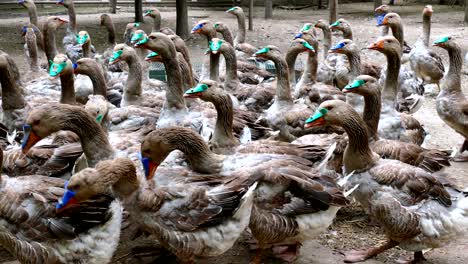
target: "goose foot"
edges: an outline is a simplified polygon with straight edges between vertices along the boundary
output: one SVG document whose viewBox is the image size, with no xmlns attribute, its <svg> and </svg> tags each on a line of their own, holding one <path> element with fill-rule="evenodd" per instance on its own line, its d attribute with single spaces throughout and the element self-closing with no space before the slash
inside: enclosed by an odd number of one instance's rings
<svg viewBox="0 0 468 264">
<path fill-rule="evenodd" d="M 298 242 L 297 243 L 290 245 L 281 245 L 273 246 L 272 250 L 274 255 L 274 256 L 287 262 L 288 263 L 292 263 L 298 258 L 300 247 L 301 249 L 302 244 Z"/>
<path fill-rule="evenodd" d="M 379 247 L 369 248 L 371 249 L 357 250 L 353 250 L 345 253 L 345 257 L 344 262 L 348 263 L 352 263 L 361 262 L 373 257 L 385 251 L 398 245 L 399 243 L 391 240 Z"/>
<path fill-rule="evenodd" d="M 397 263 L 402 264 L 415 264 L 420 263 L 427 260 L 424 256 L 422 251 L 416 251 L 418 252 L 414 252 L 414 258 L 410 259 L 412 258 L 406 259 L 408 258 L 402 258 L 396 261 Z"/>
</svg>

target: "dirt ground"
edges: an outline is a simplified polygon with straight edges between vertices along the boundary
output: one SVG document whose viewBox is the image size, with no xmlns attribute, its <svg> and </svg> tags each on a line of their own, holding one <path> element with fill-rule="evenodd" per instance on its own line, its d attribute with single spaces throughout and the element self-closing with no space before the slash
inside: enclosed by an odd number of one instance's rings
<svg viewBox="0 0 468 264">
<path fill-rule="evenodd" d="M 384 238 L 378 228 L 370 226 L 364 212 L 356 206 L 340 210 L 334 223 L 325 234 L 321 235 L 317 240 L 307 242 L 303 245 L 300 257 L 296 262 L 301 264 L 342 263 L 344 258 L 341 252 L 352 249 L 365 248 L 383 242 Z M 328 17 L 328 11 L 308 9 L 296 11 L 274 10 L 274 20 L 263 20 L 263 8 L 257 8 L 253 32 L 248 32 L 247 41 L 256 46 L 271 44 L 275 45 L 286 51 L 294 35 L 304 22 L 313 22 L 319 19 Z M 428 147 L 447 149 L 459 146 L 462 142 L 462 137 L 446 126 L 436 113 L 434 101 L 434 96 L 427 96 L 423 108 L 414 115 L 424 125 L 430 136 L 426 143 Z M 340 17 L 347 19 L 353 26 L 355 41 L 359 46 L 364 47 L 376 38 L 379 32 L 372 14 L 373 7 L 371 3 L 339 5 Z M 21 69 L 25 70 L 25 60 L 22 48 L 21 27 L 27 20 L 25 12 L 0 10 L 0 49 L 17 56 L 17 62 Z M 467 51 L 468 45 L 468 29 L 462 25 L 463 13 L 461 7 L 434 6 L 432 33 L 432 39 L 447 35 L 451 35 L 458 39 L 459 44 Z M 468 238 L 464 238 L 444 248 L 432 250 L 426 254 L 429 263 L 445 263 L 456 264 L 467 263 L 468 253 Z M 99 8 L 78 9 L 78 28 L 89 32 L 98 51 L 103 51 L 105 47 L 106 33 L 99 28 L 99 20 L 100 10 Z M 413 5 L 405 4 L 405 6 L 396 6 L 392 8 L 402 16 L 405 27 L 405 39 L 411 46 L 421 34 L 421 15 L 422 5 Z M 201 263 L 248 263 L 253 256 L 245 242 L 239 241 L 235 247 L 222 256 L 202 261 Z M 231 16 L 221 11 L 198 10 L 189 11 L 189 23 L 193 24 L 198 20 L 206 18 L 215 21 L 221 20 L 227 23 L 232 29 L 236 29 L 236 20 Z M 461 186 L 468 186 L 468 163 L 455 163 L 445 171 Z M 402 256 L 409 256 L 410 254 L 396 247 L 365 263 L 393 263 Z M 125 24 L 132 21 L 134 14 L 122 9 L 120 13 L 112 16 L 116 25 L 118 40 L 122 40 Z M 206 43 L 204 39 L 196 36 L 187 42 L 196 61 L 201 61 Z M 175 27 L 175 11 L 167 10 L 161 14 L 163 19 L 162 26 Z M 376 52 L 364 51 L 364 56 L 371 60 L 385 61 L 383 56 Z M 64 9 L 55 8 L 40 11 L 40 15 L 57 14 L 65 14 Z M 448 66 L 448 58 L 446 52 L 438 48 L 433 48 L 444 57 L 444 63 Z M 462 83 L 466 95 L 468 89 L 468 76 L 464 75 Z M 282 263 L 276 260 L 265 258 L 263 263 Z M 61 30 L 57 39 L 61 40 L 65 30 Z M 149 31 L 150 25 L 143 26 Z"/>
</svg>

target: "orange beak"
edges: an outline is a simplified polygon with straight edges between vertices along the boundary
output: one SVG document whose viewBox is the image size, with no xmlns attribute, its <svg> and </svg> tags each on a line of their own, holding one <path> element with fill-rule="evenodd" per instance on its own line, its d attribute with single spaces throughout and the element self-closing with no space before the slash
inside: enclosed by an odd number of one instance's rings
<svg viewBox="0 0 468 264">
<path fill-rule="evenodd" d="M 308 128 L 322 126 L 326 124 L 324 123 L 326 123 L 324 118 L 322 117 L 320 118 L 313 121 L 314 122 L 306 123 L 304 126 L 304 128 Z"/>
<path fill-rule="evenodd" d="M 388 25 L 388 21 L 387 17 L 385 17 L 382 22 L 381 25 Z"/>
<path fill-rule="evenodd" d="M 25 133 L 23 140 L 22 146 L 22 150 L 23 154 L 25 154 L 38 142 L 42 139 L 42 138 L 38 136 L 35 132 L 31 130 L 31 131 Z"/>
<path fill-rule="evenodd" d="M 384 42 L 382 41 L 377 41 L 377 42 L 370 44 L 367 48 L 367 49 L 376 50 L 380 50 L 384 48 Z"/>
<path fill-rule="evenodd" d="M 151 180 L 154 176 L 157 169 L 159 165 L 160 164 L 158 164 L 154 162 L 150 161 L 148 165 L 149 171 L 149 173 L 147 177 L 147 180 Z"/>
<path fill-rule="evenodd" d="M 62 24 L 69 23 L 69 20 L 61 18 L 59 18 L 59 20 Z"/>
</svg>

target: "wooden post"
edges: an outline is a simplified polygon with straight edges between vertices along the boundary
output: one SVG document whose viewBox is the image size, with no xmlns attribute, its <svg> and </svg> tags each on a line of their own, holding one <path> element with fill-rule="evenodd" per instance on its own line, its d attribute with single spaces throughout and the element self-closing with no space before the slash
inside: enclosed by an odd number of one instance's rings
<svg viewBox="0 0 468 264">
<path fill-rule="evenodd" d="M 374 0 L 374 9 L 382 5 L 382 0 Z"/>
<path fill-rule="evenodd" d="M 176 34 L 182 38 L 182 39 L 186 39 L 189 37 L 188 16 L 187 0 L 176 0 L 176 16 L 177 14 L 176 23 Z"/>
<path fill-rule="evenodd" d="M 143 13 L 142 0 L 135 0 L 135 22 L 143 22 Z"/>
<path fill-rule="evenodd" d="M 117 6 L 117 0 L 109 0 L 110 9 L 110 13 L 115 14 L 116 14 Z"/>
<path fill-rule="evenodd" d="M 337 19 L 338 15 L 337 9 L 338 5 L 338 0 L 329 0 L 329 22 L 330 24 L 334 23 Z"/>
<path fill-rule="evenodd" d="M 254 4 L 254 0 L 250 0 L 249 3 L 249 15 L 248 13 L 249 19 L 248 30 L 251 31 L 253 31 L 253 14 Z"/>
<path fill-rule="evenodd" d="M 272 0 L 265 0 L 265 19 L 271 19 L 273 14 L 273 4 Z"/>
</svg>

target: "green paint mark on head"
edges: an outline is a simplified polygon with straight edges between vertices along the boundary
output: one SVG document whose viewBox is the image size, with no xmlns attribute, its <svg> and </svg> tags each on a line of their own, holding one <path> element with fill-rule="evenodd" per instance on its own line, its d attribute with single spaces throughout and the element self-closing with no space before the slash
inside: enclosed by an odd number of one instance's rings
<svg viewBox="0 0 468 264">
<path fill-rule="evenodd" d="M 112 62 L 119 58 L 122 54 L 123 52 L 123 50 L 117 50 L 119 51 L 114 51 L 113 56 L 109 61 Z"/>
<path fill-rule="evenodd" d="M 52 62 L 51 65 L 49 72 L 49 74 L 51 77 L 55 77 L 59 75 L 64 70 L 67 65 L 67 62 L 58 63 L 54 63 L 51 61 Z"/>
<path fill-rule="evenodd" d="M 137 40 L 141 40 L 144 36 L 144 34 L 142 33 L 134 33 L 131 38 L 131 42 L 136 42 Z"/>
<path fill-rule="evenodd" d="M 259 50 L 255 53 L 256 55 L 260 54 L 264 54 L 269 52 L 270 50 L 270 48 L 266 47 L 263 48 Z"/>
<path fill-rule="evenodd" d="M 328 112 L 328 110 L 324 108 L 322 108 L 318 110 L 314 113 L 314 115 L 309 118 L 304 122 L 307 124 L 312 123 L 319 119 L 324 117 Z"/>
<path fill-rule="evenodd" d="M 310 24 L 304 24 L 304 25 L 300 31 L 301 32 L 307 31 L 311 29 L 312 25 Z"/>
<path fill-rule="evenodd" d="M 196 84 L 198 85 L 186 91 L 185 94 L 194 94 L 201 93 L 207 90 L 208 88 L 208 86 L 206 84 L 200 83 L 198 84 Z"/>
<path fill-rule="evenodd" d="M 443 37 L 439 39 L 432 44 L 439 44 L 447 42 L 450 40 L 450 37 Z"/>
<path fill-rule="evenodd" d="M 344 89 L 349 90 L 351 90 L 359 87 L 365 84 L 365 82 L 366 81 L 358 79 L 360 80 L 353 80 L 355 81 L 345 86 Z"/>
<path fill-rule="evenodd" d="M 304 41 L 303 44 L 304 47 L 312 51 L 314 51 L 314 48 L 306 41 Z"/>
<path fill-rule="evenodd" d="M 339 26 L 341 22 L 339 21 L 337 21 L 332 24 L 329 26 L 334 27 Z"/>
<path fill-rule="evenodd" d="M 210 41 L 209 44 L 209 49 L 212 51 L 217 51 L 221 48 L 222 42 L 223 44 L 222 40 L 218 40 L 220 41 L 214 41 L 216 42 Z"/>
<path fill-rule="evenodd" d="M 77 43 L 80 44 L 84 44 L 87 40 L 89 37 L 89 35 L 87 34 L 83 35 L 77 35 Z"/>
</svg>

